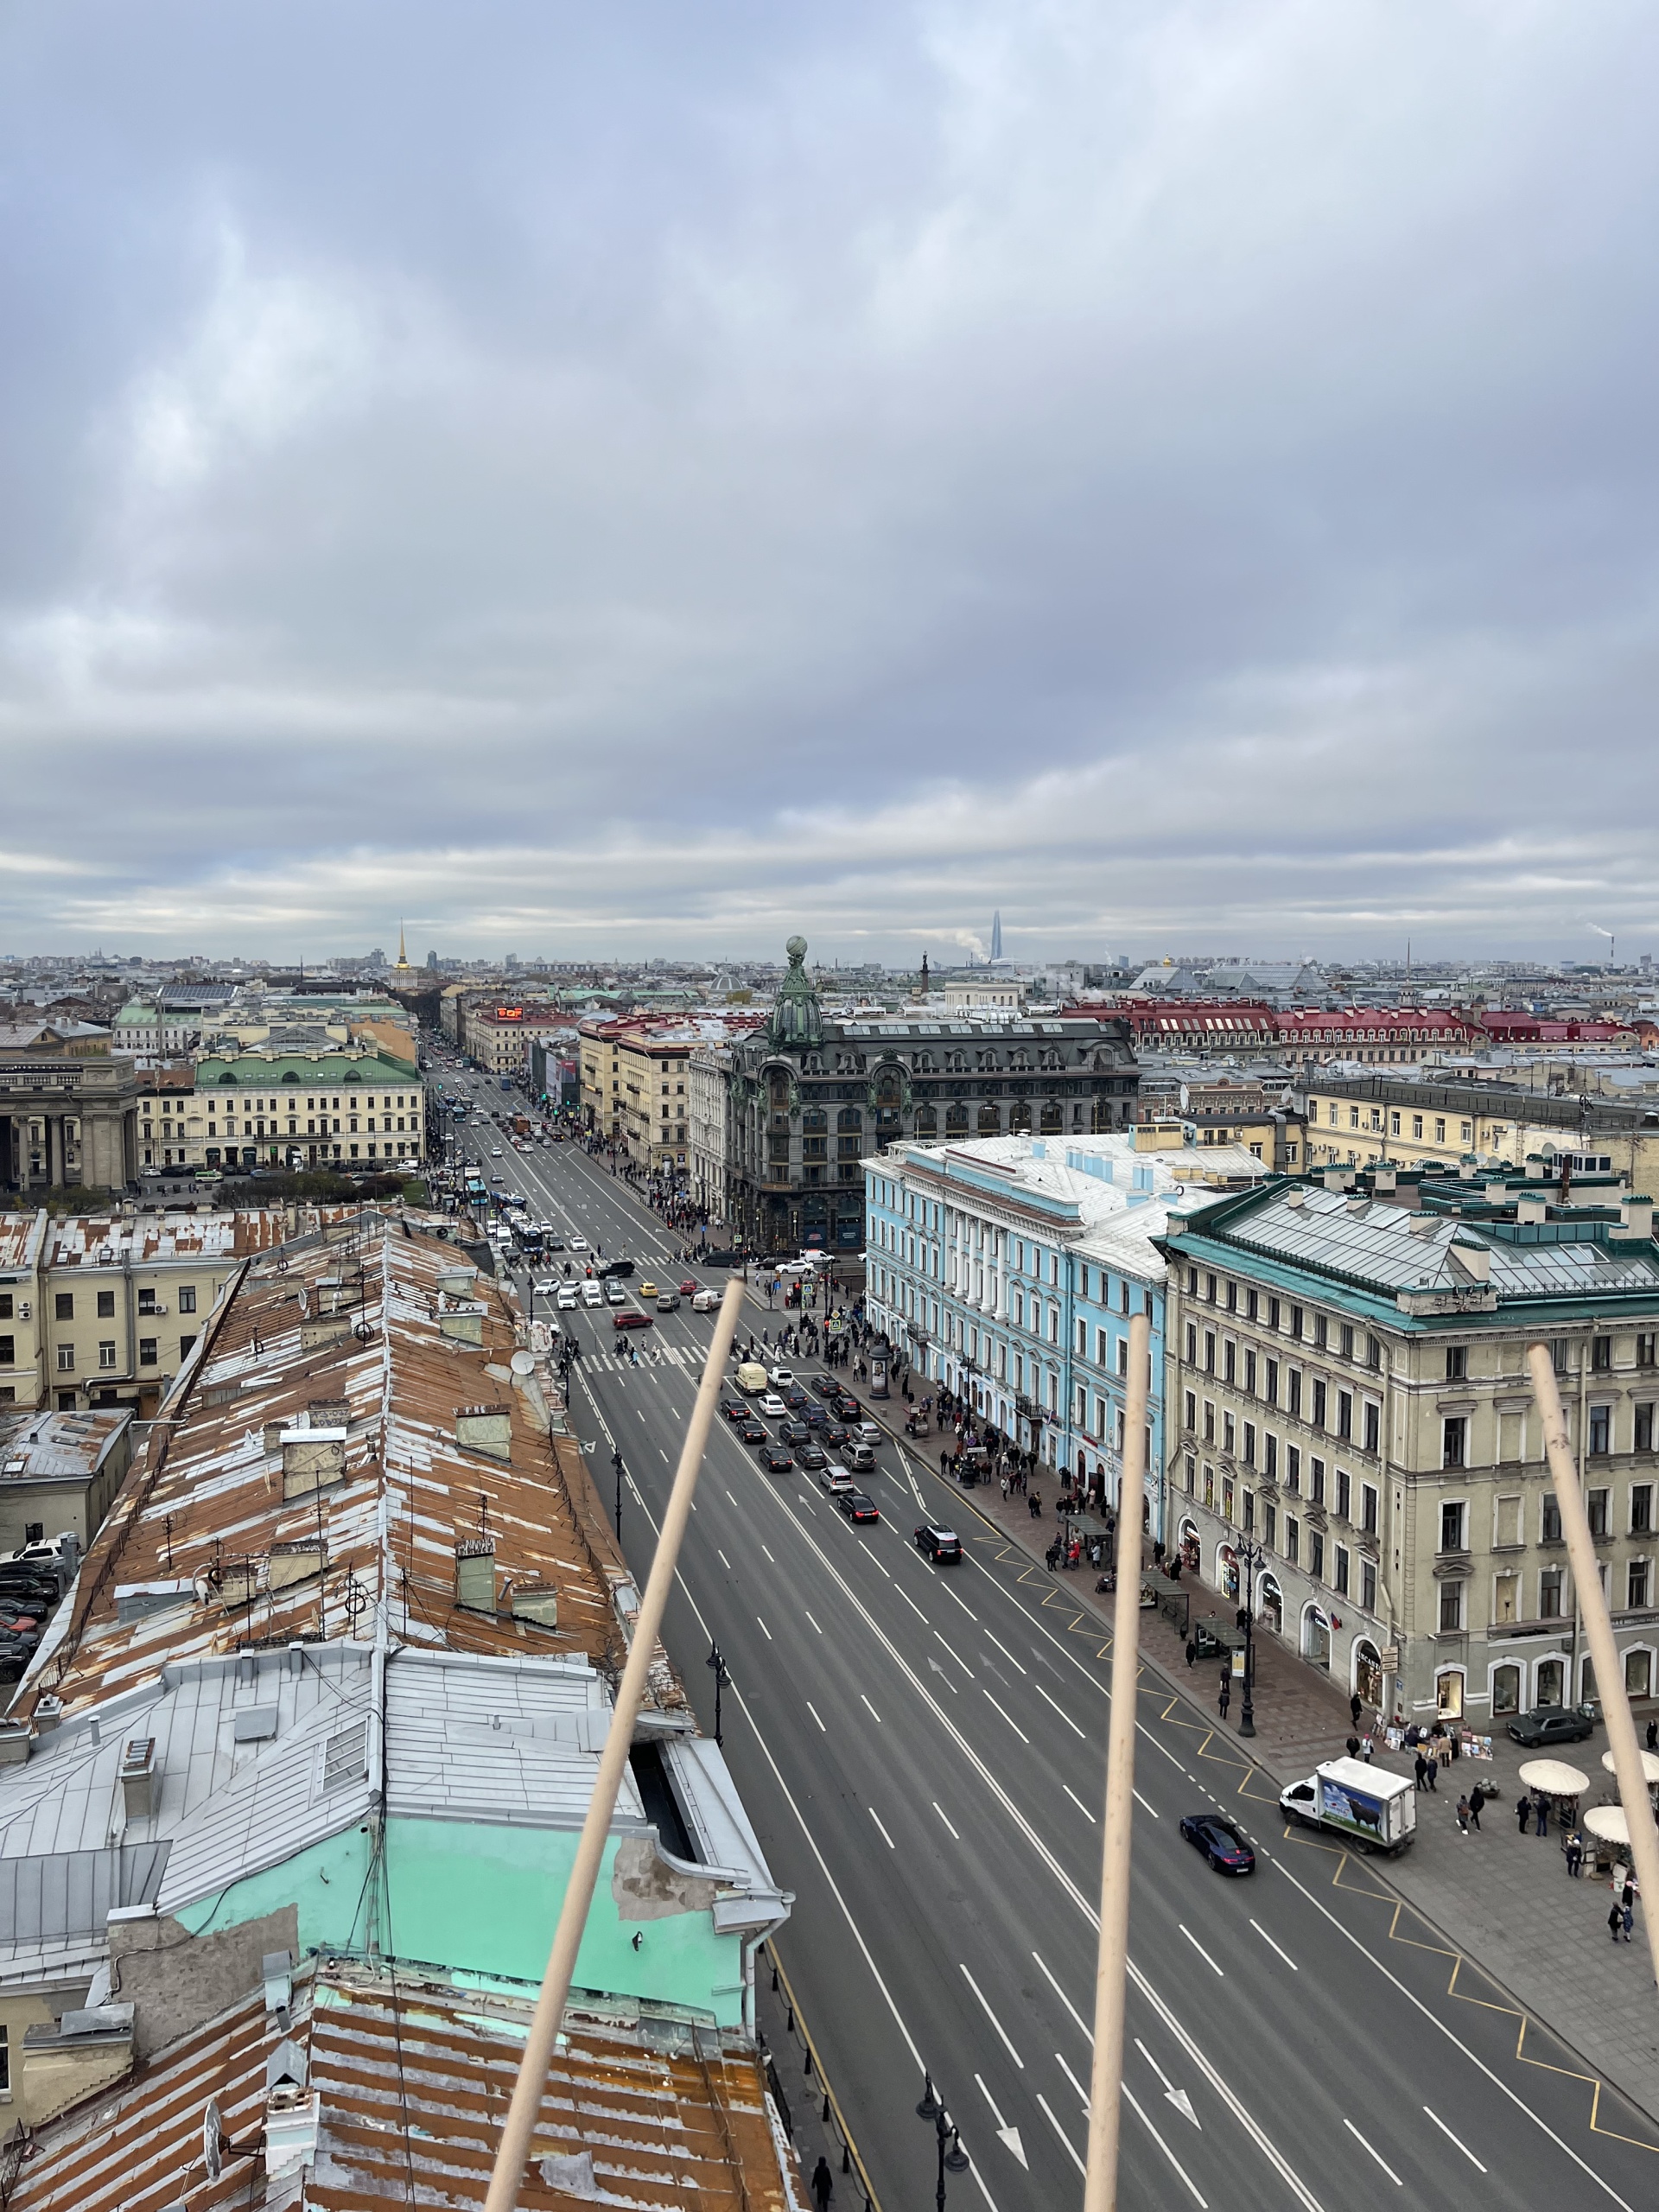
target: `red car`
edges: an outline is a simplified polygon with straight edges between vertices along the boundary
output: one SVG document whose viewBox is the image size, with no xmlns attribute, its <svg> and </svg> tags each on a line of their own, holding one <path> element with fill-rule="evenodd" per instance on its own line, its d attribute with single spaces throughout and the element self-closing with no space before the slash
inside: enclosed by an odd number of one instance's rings
<svg viewBox="0 0 1659 2212">
<path fill-rule="evenodd" d="M 695 1296 L 700 1287 L 695 1280 L 688 1279 L 678 1284 L 678 1294 L 683 1297 Z"/>
<path fill-rule="evenodd" d="M 633 1328 L 643 1328 L 653 1325 L 653 1317 L 649 1313 L 638 1309 L 626 1309 L 616 1312 L 613 1316 L 613 1328 L 618 1331 Z"/>
</svg>

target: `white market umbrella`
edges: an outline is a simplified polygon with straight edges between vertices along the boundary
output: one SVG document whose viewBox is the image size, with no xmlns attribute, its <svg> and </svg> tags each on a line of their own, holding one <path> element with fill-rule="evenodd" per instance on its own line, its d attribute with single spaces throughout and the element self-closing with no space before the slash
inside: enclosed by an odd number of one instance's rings
<svg viewBox="0 0 1659 2212">
<path fill-rule="evenodd" d="M 1659 1783 L 1659 1754 L 1643 1749 L 1640 1752 L 1644 1779 L 1650 1787 Z M 1615 1771 L 1614 1754 L 1609 1751 L 1603 1753 L 1601 1762 L 1605 1770 L 1611 1773 Z"/>
<path fill-rule="evenodd" d="M 1522 1785 L 1548 1796 L 1577 1796 L 1589 1786 L 1589 1777 L 1564 1762 L 1550 1759 L 1536 1759 L 1522 1764 L 1518 1770 L 1518 1779 Z"/>
<path fill-rule="evenodd" d="M 1630 1840 L 1628 1822 L 1623 1807 L 1616 1804 L 1594 1807 L 1583 1816 L 1581 1826 L 1592 1835 L 1605 1841 L 1628 1847 Z"/>
</svg>

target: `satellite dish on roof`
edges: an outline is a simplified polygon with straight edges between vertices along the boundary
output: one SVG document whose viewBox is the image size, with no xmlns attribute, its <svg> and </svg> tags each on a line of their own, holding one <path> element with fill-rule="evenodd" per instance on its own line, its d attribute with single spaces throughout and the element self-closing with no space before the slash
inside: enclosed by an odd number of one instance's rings
<svg viewBox="0 0 1659 2212">
<path fill-rule="evenodd" d="M 534 1356 L 529 1350 L 518 1350 L 512 1354 L 509 1364 L 512 1372 L 518 1376 L 527 1376 L 533 1372 L 536 1363 Z"/>
<path fill-rule="evenodd" d="M 209 2179 L 217 2180 L 220 2176 L 222 2169 L 221 2150 L 222 2119 L 217 2099 L 210 2099 L 206 2107 L 202 2126 L 202 2158 Z"/>
</svg>

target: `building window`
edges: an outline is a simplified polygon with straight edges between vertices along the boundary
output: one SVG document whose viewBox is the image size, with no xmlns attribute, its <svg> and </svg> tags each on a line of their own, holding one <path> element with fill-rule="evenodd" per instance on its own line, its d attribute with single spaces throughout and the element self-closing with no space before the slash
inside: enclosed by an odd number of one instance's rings
<svg viewBox="0 0 1659 2212">
<path fill-rule="evenodd" d="M 60 1345 L 57 1348 L 56 1359 L 57 1370 L 60 1372 L 73 1372 L 74 1369 L 74 1349 L 73 1345 Z"/>
<path fill-rule="evenodd" d="M 1441 1583 L 1439 1589 L 1439 1626 L 1441 1632 L 1452 1632 L 1460 1630 L 1463 1625 L 1463 1585 L 1461 1581 L 1452 1580 Z"/>
<path fill-rule="evenodd" d="M 1286 1486 L 1291 1492 L 1298 1492 L 1300 1489 L 1300 1453 L 1299 1446 L 1287 1443 L 1286 1449 Z"/>
<path fill-rule="evenodd" d="M 1213 1332 L 1207 1330 L 1205 1333 L 1205 1357 L 1204 1363 L 1205 1371 L 1211 1374 L 1215 1372 L 1216 1337 Z"/>
<path fill-rule="evenodd" d="M 1308 1565 L 1310 1575 L 1314 1580 L 1323 1580 L 1325 1541 L 1322 1532 L 1309 1530 L 1309 1555 Z"/>
<path fill-rule="evenodd" d="M 1349 1592 L 1350 1572 L 1350 1554 L 1344 1546 L 1338 1544 L 1334 1547 L 1333 1560 L 1333 1586 L 1338 1592 L 1345 1596 Z"/>
<path fill-rule="evenodd" d="M 1376 1568 L 1375 1563 L 1363 1560 L 1361 1567 L 1360 1604 L 1367 1612 L 1375 1614 L 1376 1604 Z"/>
<path fill-rule="evenodd" d="M 1243 1424 L 1243 1460 L 1248 1465 L 1254 1466 L 1255 1460 L 1256 1428 L 1253 1422 L 1247 1421 Z"/>
<path fill-rule="evenodd" d="M 1363 1408 L 1363 1448 L 1368 1455 L 1375 1456 L 1378 1453 L 1380 1439 L 1380 1406 L 1368 1402 Z"/>
<path fill-rule="evenodd" d="M 1326 1426 L 1326 1384 L 1322 1377 L 1313 1377 L 1312 1383 L 1311 1425 L 1322 1431 Z"/>
<path fill-rule="evenodd" d="M 1188 1366 L 1197 1367 L 1197 1332 L 1195 1325 L 1189 1323 L 1185 1328 L 1185 1362 Z"/>
<path fill-rule="evenodd" d="M 197 1292 L 194 1286 L 186 1285 L 180 1287 L 178 1294 L 178 1311 L 181 1313 L 194 1313 L 197 1309 Z"/>
<path fill-rule="evenodd" d="M 1264 1476 L 1270 1480 L 1277 1478 L 1278 1439 L 1270 1431 L 1263 1433 L 1262 1440 Z"/>
<path fill-rule="evenodd" d="M 1351 1478 L 1347 1471 L 1338 1469 L 1336 1473 L 1336 1484 L 1334 1510 L 1340 1517 L 1346 1519 L 1351 1517 Z"/>
<path fill-rule="evenodd" d="M 1634 1449 L 1638 1452 L 1648 1452 L 1653 1449 L 1653 1423 L 1654 1408 L 1651 1402 L 1637 1404 L 1634 1412 Z"/>
<path fill-rule="evenodd" d="M 1353 1399 L 1348 1391 L 1338 1391 L 1338 1434 L 1340 1439 L 1351 1440 Z"/>
<path fill-rule="evenodd" d="M 1656 1343 L 1657 1332 L 1639 1332 L 1636 1339 L 1637 1363 L 1639 1367 L 1652 1368 L 1656 1363 Z"/>
<path fill-rule="evenodd" d="M 1630 1534 L 1635 1535 L 1649 1535 L 1653 1529 L 1653 1485 L 1649 1484 L 1633 1484 L 1630 1492 Z"/>
<path fill-rule="evenodd" d="M 55 1296 L 55 1318 L 59 1322 L 73 1320 L 74 1313 L 73 1294 L 59 1293 Z"/>
<path fill-rule="evenodd" d="M 1650 1562 L 1645 1560 L 1633 1560 L 1627 1564 L 1626 1607 L 1630 1610 L 1646 1609 L 1649 1603 L 1650 1577 Z"/>
<path fill-rule="evenodd" d="M 1300 1523 L 1294 1516 L 1287 1516 L 1285 1525 L 1284 1554 L 1288 1563 L 1294 1564 L 1298 1563 L 1300 1543 Z"/>
<path fill-rule="evenodd" d="M 1230 1457 L 1236 1454 L 1236 1417 L 1230 1410 L 1224 1410 L 1223 1415 L 1223 1451 Z"/>
<path fill-rule="evenodd" d="M 1292 1367 L 1287 1370 L 1287 1410 L 1293 1417 L 1300 1418 L 1302 1411 L 1302 1371 Z"/>
<path fill-rule="evenodd" d="M 1244 1380 L 1243 1386 L 1247 1395 L 1256 1395 L 1257 1368 L 1257 1355 L 1253 1349 L 1246 1348 L 1244 1361 Z"/>
<path fill-rule="evenodd" d="M 1604 1487 L 1589 1490 L 1586 1495 L 1586 1516 L 1590 1531 L 1593 1538 L 1604 1539 L 1609 1535 L 1609 1491 Z"/>
<path fill-rule="evenodd" d="M 1593 1405 L 1589 1408 L 1588 1429 L 1588 1449 L 1591 1456 L 1605 1456 L 1611 1452 L 1611 1408 Z"/>
<path fill-rule="evenodd" d="M 101 1340 L 99 1345 L 99 1364 L 100 1370 L 113 1370 L 117 1364 L 117 1347 L 114 1340 Z"/>
<path fill-rule="evenodd" d="M 1445 1373 L 1446 1381 L 1461 1381 L 1466 1376 L 1466 1348 L 1460 1345 L 1450 1345 L 1446 1348 L 1445 1359 Z"/>
<path fill-rule="evenodd" d="M 115 1294 L 113 1291 L 101 1289 L 97 1292 L 97 1318 L 102 1319 L 113 1318 L 115 1312 Z"/>
<path fill-rule="evenodd" d="M 1561 1541 L 1561 1522 L 1559 1502 L 1554 1493 L 1545 1493 L 1541 1500 L 1541 1542 L 1558 1542 Z"/>
<path fill-rule="evenodd" d="M 1446 1419 L 1443 1423 L 1442 1466 L 1447 1468 L 1461 1468 L 1465 1465 L 1466 1418 L 1459 1416 Z"/>
<path fill-rule="evenodd" d="M 152 1366 L 158 1363 L 158 1340 L 154 1338 L 139 1338 L 139 1361 L 141 1365 Z"/>
<path fill-rule="evenodd" d="M 1325 1500 L 1325 1463 L 1319 1457 L 1311 1457 L 1309 1463 L 1309 1497 L 1313 1503 L 1323 1505 Z"/>
<path fill-rule="evenodd" d="M 1562 1617 L 1562 1571 L 1559 1568 L 1548 1568 L 1541 1572 L 1539 1585 L 1539 1618 L 1555 1619 Z"/>
<path fill-rule="evenodd" d="M 1466 1504 L 1461 1502 L 1443 1502 L 1440 1510 L 1440 1548 L 1441 1552 L 1461 1553 L 1466 1548 Z"/>
<path fill-rule="evenodd" d="M 1361 1527 L 1367 1534 L 1377 1534 L 1378 1516 L 1378 1492 L 1374 1485 L 1363 1483 Z"/>
<path fill-rule="evenodd" d="M 1604 1334 L 1593 1337 L 1592 1340 L 1592 1369 L 1599 1373 L 1610 1371 L 1612 1365 L 1612 1340 L 1611 1336 Z"/>
<path fill-rule="evenodd" d="M 1185 1394 L 1185 1427 L 1189 1433 L 1196 1432 L 1197 1425 L 1197 1402 L 1195 1395 L 1189 1391 Z"/>
</svg>

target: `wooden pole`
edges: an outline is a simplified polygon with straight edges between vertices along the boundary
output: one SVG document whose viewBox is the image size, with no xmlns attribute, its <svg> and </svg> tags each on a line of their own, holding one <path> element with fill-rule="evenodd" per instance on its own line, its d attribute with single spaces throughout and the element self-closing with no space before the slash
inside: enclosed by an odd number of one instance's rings
<svg viewBox="0 0 1659 2212">
<path fill-rule="evenodd" d="M 1539 1342 L 1529 1346 L 1527 1357 L 1535 1399 L 1543 1421 L 1545 1443 L 1573 1579 L 1577 1610 L 1592 1659 L 1640 1891 L 1652 1970 L 1659 1983 L 1659 1840 L 1635 1725 L 1620 1668 L 1607 1604 L 1548 1348 Z"/>
<path fill-rule="evenodd" d="M 1138 1640 L 1141 1569 L 1141 1526 L 1146 1475 L 1150 1322 L 1144 1312 L 1130 1319 L 1124 1444 L 1118 1506 L 1111 1704 L 1109 1727 L 1097 1965 L 1084 2212 L 1116 2212 L 1124 2025 L 1135 1739 L 1137 1717 Z"/>
<path fill-rule="evenodd" d="M 642 1703 L 703 1452 L 745 1289 L 740 1280 L 731 1279 L 719 1310 L 702 1381 L 688 1428 L 552 1944 L 550 1959 L 501 2137 L 486 2200 L 486 2212 L 514 2212 L 556 2037 L 559 2031 L 639 1709 Z"/>
</svg>

